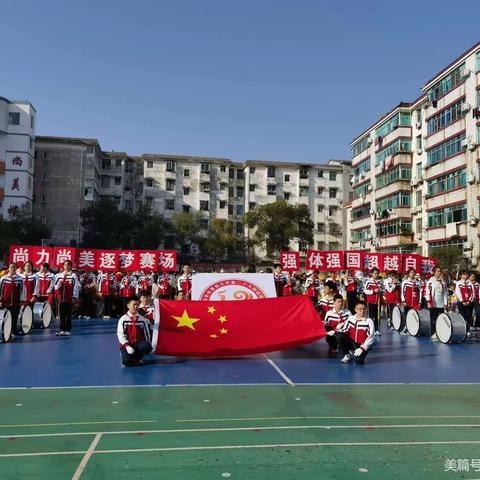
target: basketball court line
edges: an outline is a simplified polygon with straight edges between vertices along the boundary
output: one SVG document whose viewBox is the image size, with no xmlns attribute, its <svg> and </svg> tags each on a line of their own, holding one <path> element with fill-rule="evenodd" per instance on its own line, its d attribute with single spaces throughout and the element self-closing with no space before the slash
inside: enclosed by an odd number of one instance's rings
<svg viewBox="0 0 480 480">
<path fill-rule="evenodd" d="M 102 433 L 97 433 L 94 438 L 92 442 L 81 461 L 72 477 L 72 480 L 78 480 L 88 463 L 88 462 L 93 454 L 95 449 L 99 442 L 102 436 Z"/>
<path fill-rule="evenodd" d="M 74 422 L 54 423 L 32 424 L 8 424 L 0 425 L 0 428 L 21 428 L 40 427 L 63 426 L 85 425 L 108 424 L 121 424 L 144 423 L 157 423 L 157 420 L 123 420 L 121 421 L 96 421 Z"/>
<path fill-rule="evenodd" d="M 417 428 L 421 429 L 426 428 L 479 428 L 480 424 L 394 424 L 380 425 L 365 424 L 361 425 L 300 425 L 278 426 L 263 426 L 265 425 L 246 427 L 204 428 L 190 429 L 166 429 L 144 430 L 136 430 L 95 432 L 59 432 L 32 434 L 18 434 L 0 435 L 0 439 L 8 439 L 54 437 L 72 436 L 119 435 L 158 434 L 167 434 L 224 432 L 254 431 L 309 430 L 337 430 L 341 429 L 345 430 L 350 429 L 413 429 Z"/>
<path fill-rule="evenodd" d="M 268 355 L 265 355 L 265 358 L 267 361 L 275 370 L 285 381 L 285 382 L 291 386 L 295 386 L 294 382 L 277 366 L 275 362 L 268 357 Z"/>
<path fill-rule="evenodd" d="M 161 447 L 130 449 L 92 450 L 90 456 L 99 454 L 140 453 L 152 452 L 199 451 L 220 450 L 282 448 L 336 447 L 386 446 L 409 446 L 444 445 L 480 445 L 480 440 L 451 440 L 447 441 L 430 441 L 376 442 L 323 442 L 301 443 L 265 444 L 224 445 L 212 446 Z M 89 451 L 81 450 L 83 451 L 67 451 L 45 452 L 20 453 L 0 454 L 0 458 L 25 457 L 65 455 L 75 455 L 82 454 L 86 455 Z"/>
</svg>

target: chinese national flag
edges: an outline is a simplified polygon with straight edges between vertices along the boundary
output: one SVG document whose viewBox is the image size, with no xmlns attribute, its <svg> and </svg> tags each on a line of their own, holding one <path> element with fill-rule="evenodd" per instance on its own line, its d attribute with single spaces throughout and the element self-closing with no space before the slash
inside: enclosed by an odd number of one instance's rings
<svg viewBox="0 0 480 480">
<path fill-rule="evenodd" d="M 239 301 L 187 301 L 155 300 L 156 314 L 153 341 L 153 346 L 155 354 L 196 357 L 217 357 L 253 354 L 290 349 L 322 338 L 326 334 L 323 324 L 309 298 L 303 295 Z"/>
</svg>

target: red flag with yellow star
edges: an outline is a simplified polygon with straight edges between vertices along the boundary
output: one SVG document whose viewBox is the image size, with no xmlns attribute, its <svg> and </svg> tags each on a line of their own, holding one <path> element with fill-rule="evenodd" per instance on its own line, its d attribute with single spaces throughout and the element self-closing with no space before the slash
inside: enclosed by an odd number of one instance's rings
<svg viewBox="0 0 480 480">
<path fill-rule="evenodd" d="M 252 354 L 289 349 L 320 339 L 326 335 L 323 324 L 309 298 L 303 295 L 238 301 L 183 301 L 155 300 L 156 313 L 153 338 L 153 350 L 157 354 L 180 356 L 226 356 Z"/>
</svg>

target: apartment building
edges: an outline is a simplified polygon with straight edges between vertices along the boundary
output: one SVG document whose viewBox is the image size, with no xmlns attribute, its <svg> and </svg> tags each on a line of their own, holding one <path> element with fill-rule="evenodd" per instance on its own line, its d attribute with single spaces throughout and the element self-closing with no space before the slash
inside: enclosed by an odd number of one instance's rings
<svg viewBox="0 0 480 480">
<path fill-rule="evenodd" d="M 347 209 L 349 248 L 376 251 L 431 253 L 435 248 L 448 245 L 462 248 L 473 264 L 477 264 L 480 253 L 478 234 L 480 189 L 479 185 L 480 139 L 480 42 L 461 55 L 423 85 L 421 97 L 410 103 L 402 102 L 352 141 L 352 176 L 353 200 Z"/>
<path fill-rule="evenodd" d="M 36 110 L 30 102 L 24 101 L 9 100 L 0 96 L 0 218 L 9 219 L 14 210 L 26 204 L 31 207 L 33 198 L 34 152 L 36 115 Z"/>
</svg>

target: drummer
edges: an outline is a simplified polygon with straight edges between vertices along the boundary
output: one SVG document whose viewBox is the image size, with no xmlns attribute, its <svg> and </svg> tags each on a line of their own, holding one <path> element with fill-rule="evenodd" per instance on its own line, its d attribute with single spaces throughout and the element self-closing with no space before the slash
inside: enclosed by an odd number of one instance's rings
<svg viewBox="0 0 480 480">
<path fill-rule="evenodd" d="M 392 313 L 394 307 L 400 304 L 401 300 L 400 281 L 399 283 L 398 273 L 393 270 L 389 272 L 387 277 L 384 281 L 385 299 L 387 306 L 388 320 L 391 325 Z"/>
<path fill-rule="evenodd" d="M 442 279 L 443 273 L 441 267 L 437 266 L 434 269 L 434 275 L 427 281 L 426 298 L 430 314 L 430 323 L 432 335 L 431 338 L 432 341 L 438 341 L 438 338 L 436 334 L 436 322 L 439 315 L 444 312 L 448 304 L 448 292 L 446 284 Z"/>
<path fill-rule="evenodd" d="M 12 319 L 12 328 L 13 336 L 18 335 L 17 324 L 17 319 L 19 315 L 21 304 L 25 299 L 24 290 L 24 286 L 22 278 L 16 273 L 17 269 L 17 265 L 13 262 L 9 264 L 8 273 L 0 278 L 0 308 L 5 308 L 10 311 Z"/>
<path fill-rule="evenodd" d="M 421 287 L 420 283 L 416 280 L 416 272 L 414 268 L 410 268 L 407 273 L 407 278 L 402 282 L 401 289 L 401 301 L 405 308 L 405 316 L 411 308 L 418 310 L 421 308 Z"/>
<path fill-rule="evenodd" d="M 46 302 L 47 301 L 52 304 L 54 299 L 53 294 L 53 285 L 54 275 L 50 272 L 49 263 L 43 263 L 40 270 L 36 275 L 36 280 L 34 294 L 34 301 Z"/>
<path fill-rule="evenodd" d="M 469 276 L 470 283 L 472 287 L 473 293 L 473 308 L 475 320 L 475 326 L 477 329 L 480 325 L 480 286 L 477 280 L 477 274 L 473 272 Z"/>
<path fill-rule="evenodd" d="M 470 329 L 472 325 L 473 306 L 474 296 L 473 286 L 469 280 L 469 275 L 467 271 L 461 271 L 460 274 L 460 280 L 457 281 L 455 285 L 455 295 L 457 299 L 457 304 L 458 312 L 462 315 L 466 322 L 467 326 L 467 336 L 470 336 Z"/>
</svg>

